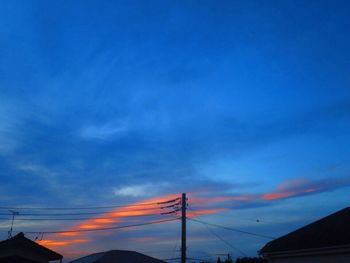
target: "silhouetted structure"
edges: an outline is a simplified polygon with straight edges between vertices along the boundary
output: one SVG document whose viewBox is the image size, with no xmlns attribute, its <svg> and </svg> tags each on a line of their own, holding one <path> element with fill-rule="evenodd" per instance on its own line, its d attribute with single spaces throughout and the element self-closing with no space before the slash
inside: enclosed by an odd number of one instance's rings
<svg viewBox="0 0 350 263">
<path fill-rule="evenodd" d="M 22 232 L 9 239 L 0 242 L 0 262 L 3 263 L 47 263 L 51 261 L 62 261 L 63 256 L 45 247 L 40 245 L 33 241 L 25 237 Z"/>
<path fill-rule="evenodd" d="M 267 263 L 267 260 L 264 259 L 259 257 L 242 257 L 244 258 L 239 258 L 234 262 L 237 263 Z"/>
<path fill-rule="evenodd" d="M 134 251 L 116 250 L 112 250 L 110 251 L 102 252 L 89 255 L 72 261 L 69 263 L 127 263 L 160 263 L 164 263 L 166 262 L 161 260 L 139 253 Z"/>
<path fill-rule="evenodd" d="M 350 263 L 350 208 L 346 208 L 319 220 L 281 237 L 274 240 L 268 243 L 261 249 L 260 253 L 267 259 L 269 263 L 307 263 L 311 262 L 326 263 Z"/>
</svg>

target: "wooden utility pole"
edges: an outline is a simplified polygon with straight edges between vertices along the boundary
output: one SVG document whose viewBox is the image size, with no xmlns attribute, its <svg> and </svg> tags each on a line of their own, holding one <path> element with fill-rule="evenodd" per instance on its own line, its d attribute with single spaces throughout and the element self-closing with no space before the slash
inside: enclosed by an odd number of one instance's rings
<svg viewBox="0 0 350 263">
<path fill-rule="evenodd" d="M 186 263 L 186 210 L 187 206 L 186 193 L 182 193 L 181 204 L 181 208 L 182 216 L 181 214 L 182 229 L 181 248 L 181 263 Z"/>
</svg>

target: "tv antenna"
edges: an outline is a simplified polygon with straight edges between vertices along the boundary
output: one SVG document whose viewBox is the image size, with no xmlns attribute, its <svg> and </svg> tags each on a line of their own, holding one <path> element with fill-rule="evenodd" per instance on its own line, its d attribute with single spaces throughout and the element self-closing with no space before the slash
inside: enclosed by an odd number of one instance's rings
<svg viewBox="0 0 350 263">
<path fill-rule="evenodd" d="M 19 212 L 13 210 L 9 210 L 9 211 L 12 215 L 11 226 L 10 230 L 8 232 L 8 238 L 11 238 L 12 236 L 13 227 L 15 218 L 15 216 L 19 215 Z"/>
</svg>

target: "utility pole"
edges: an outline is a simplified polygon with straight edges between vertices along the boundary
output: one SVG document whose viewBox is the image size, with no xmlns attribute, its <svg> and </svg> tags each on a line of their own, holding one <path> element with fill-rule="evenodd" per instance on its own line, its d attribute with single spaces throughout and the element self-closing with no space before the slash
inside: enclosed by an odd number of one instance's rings
<svg viewBox="0 0 350 263">
<path fill-rule="evenodd" d="M 181 210 L 182 214 L 181 215 L 182 229 L 181 248 L 181 263 L 186 263 L 186 212 L 187 206 L 186 193 L 182 193 L 181 204 Z"/>
</svg>

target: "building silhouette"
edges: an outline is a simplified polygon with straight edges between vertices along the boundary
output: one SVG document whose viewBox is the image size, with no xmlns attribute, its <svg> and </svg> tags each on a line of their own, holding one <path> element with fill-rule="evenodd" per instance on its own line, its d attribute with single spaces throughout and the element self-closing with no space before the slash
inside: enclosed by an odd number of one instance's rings
<svg viewBox="0 0 350 263">
<path fill-rule="evenodd" d="M 260 254 L 267 259 L 269 263 L 309 263 L 313 262 L 322 263 L 350 263 L 350 206 L 325 217 L 268 243 L 261 249 Z"/>
<path fill-rule="evenodd" d="M 55 262 L 62 262 L 63 256 L 25 237 L 22 232 L 15 236 L 6 240 L 0 242 L 0 262 L 3 263 L 46 263 L 54 261 Z"/>
</svg>

